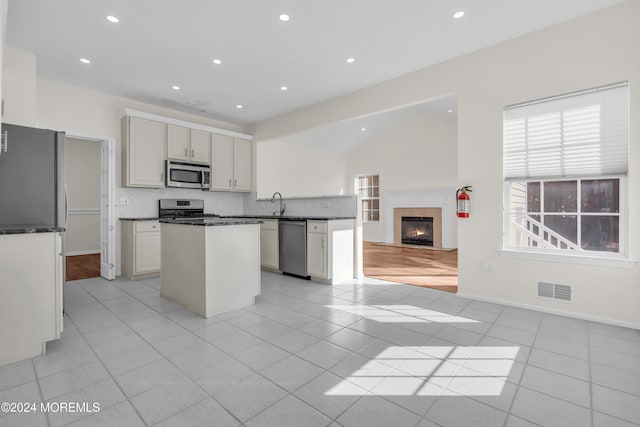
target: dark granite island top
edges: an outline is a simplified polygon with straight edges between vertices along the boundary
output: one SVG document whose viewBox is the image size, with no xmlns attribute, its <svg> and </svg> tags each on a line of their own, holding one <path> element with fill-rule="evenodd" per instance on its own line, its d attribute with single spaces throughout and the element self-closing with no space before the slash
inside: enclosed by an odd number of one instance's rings
<svg viewBox="0 0 640 427">
<path fill-rule="evenodd" d="M 160 219 L 160 223 L 185 225 L 202 226 L 228 226 L 235 225 L 258 224 L 262 224 L 263 221 L 256 219 L 247 219 L 235 217 L 226 218 L 212 217 L 204 217 L 206 218 L 186 219 Z"/>
<path fill-rule="evenodd" d="M 244 214 L 231 217 L 232 216 L 226 216 L 221 218 L 245 218 L 268 219 L 274 219 L 295 221 L 310 220 L 322 221 L 323 220 L 335 220 L 356 219 L 356 217 L 352 217 L 348 216 L 344 217 L 340 216 L 294 216 L 264 215 L 256 215 Z"/>
<path fill-rule="evenodd" d="M 64 232 L 67 230 L 63 227 L 50 226 L 42 225 L 38 225 L 27 224 L 23 225 L 0 225 L 0 235 L 16 234 L 39 233 L 60 232 Z"/>
</svg>

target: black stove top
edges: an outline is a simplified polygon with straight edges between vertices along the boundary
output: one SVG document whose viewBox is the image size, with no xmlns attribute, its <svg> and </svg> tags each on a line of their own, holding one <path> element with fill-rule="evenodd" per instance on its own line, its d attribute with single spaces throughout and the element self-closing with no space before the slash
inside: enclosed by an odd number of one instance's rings
<svg viewBox="0 0 640 427">
<path fill-rule="evenodd" d="M 204 210 L 204 201 L 199 199 L 159 199 L 159 218 L 185 219 L 185 220 L 205 217 Z"/>
</svg>

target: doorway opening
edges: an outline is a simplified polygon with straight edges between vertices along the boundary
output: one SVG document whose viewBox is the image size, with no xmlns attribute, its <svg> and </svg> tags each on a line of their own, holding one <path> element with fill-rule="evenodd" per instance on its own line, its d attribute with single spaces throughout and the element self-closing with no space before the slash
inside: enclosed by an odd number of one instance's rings
<svg viewBox="0 0 640 427">
<path fill-rule="evenodd" d="M 115 236 L 113 212 L 114 174 L 114 139 L 89 137 L 71 134 L 67 134 L 65 145 L 65 178 L 67 194 L 67 223 L 64 237 L 65 281 L 84 279 L 94 277 L 101 277 L 111 280 L 115 278 L 114 258 L 115 254 Z"/>
</svg>

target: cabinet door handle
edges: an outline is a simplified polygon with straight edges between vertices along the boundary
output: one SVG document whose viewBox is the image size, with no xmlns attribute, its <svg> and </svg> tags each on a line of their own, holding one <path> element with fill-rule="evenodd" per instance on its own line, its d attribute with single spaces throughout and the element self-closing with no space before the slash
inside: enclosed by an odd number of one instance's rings
<svg viewBox="0 0 640 427">
<path fill-rule="evenodd" d="M 229 179 L 229 186 L 233 185 L 232 184 L 231 179 Z"/>
<path fill-rule="evenodd" d="M 237 179 L 234 179 L 234 186 L 237 186 Z"/>
<path fill-rule="evenodd" d="M 194 157 L 194 149 L 191 149 L 191 157 Z"/>
<path fill-rule="evenodd" d="M 188 156 L 188 152 L 186 147 L 184 150 L 184 156 L 187 157 Z"/>
</svg>

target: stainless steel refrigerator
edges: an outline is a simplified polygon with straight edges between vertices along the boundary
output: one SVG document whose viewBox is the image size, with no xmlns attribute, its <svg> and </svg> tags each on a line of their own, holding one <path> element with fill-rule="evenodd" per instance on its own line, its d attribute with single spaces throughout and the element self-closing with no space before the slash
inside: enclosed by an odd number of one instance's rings
<svg viewBox="0 0 640 427">
<path fill-rule="evenodd" d="M 0 226 L 32 227 L 53 228 L 64 228 L 66 224 L 66 199 L 64 173 L 64 151 L 65 133 L 51 130 L 33 128 L 2 123 L 2 130 L 4 140 L 0 153 Z"/>
</svg>

